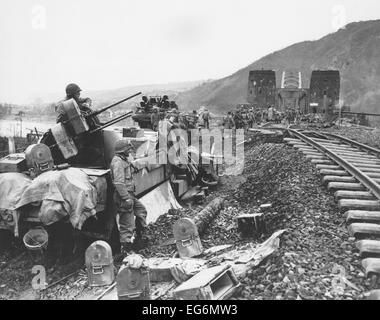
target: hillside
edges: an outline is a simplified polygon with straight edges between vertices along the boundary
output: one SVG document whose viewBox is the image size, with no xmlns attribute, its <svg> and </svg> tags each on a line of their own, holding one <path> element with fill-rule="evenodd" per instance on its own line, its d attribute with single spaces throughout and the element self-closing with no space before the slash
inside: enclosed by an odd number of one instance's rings
<svg viewBox="0 0 380 320">
<path fill-rule="evenodd" d="M 93 100 L 94 106 L 99 108 L 113 103 L 141 91 L 145 95 L 162 95 L 167 94 L 171 98 L 175 99 L 179 92 L 190 90 L 204 81 L 188 81 L 186 82 L 181 82 L 157 84 L 140 85 L 130 86 L 115 89 L 103 90 L 86 90 L 86 88 L 82 86 L 83 91 L 82 94 L 83 97 L 89 97 Z M 38 95 L 38 98 L 34 97 L 33 102 L 29 103 L 33 106 L 38 106 L 55 103 L 63 98 L 65 94 L 64 89 L 66 88 L 62 88 L 62 91 L 53 93 L 46 94 L 42 93 Z M 141 99 L 141 95 L 133 100 L 136 101 Z M 132 103 L 128 103 L 125 105 L 129 105 Z"/>
<path fill-rule="evenodd" d="M 183 108 L 190 109 L 204 104 L 216 112 L 223 112 L 233 105 L 246 102 L 248 79 L 249 71 L 262 68 L 276 70 L 277 86 L 280 85 L 282 70 L 295 69 L 302 72 L 303 87 L 309 87 L 311 72 L 317 69 L 337 69 L 341 71 L 341 97 L 346 105 L 351 105 L 353 110 L 380 112 L 379 104 L 380 100 L 380 20 L 370 21 L 352 23 L 343 28 L 316 41 L 307 41 L 295 44 L 284 49 L 265 56 L 246 67 L 227 77 L 200 85 L 179 95 L 178 102 Z"/>
</svg>

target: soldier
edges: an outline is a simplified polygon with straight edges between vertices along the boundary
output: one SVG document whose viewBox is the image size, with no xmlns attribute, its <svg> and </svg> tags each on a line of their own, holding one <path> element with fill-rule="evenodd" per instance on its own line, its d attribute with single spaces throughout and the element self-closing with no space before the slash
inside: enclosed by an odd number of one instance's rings
<svg viewBox="0 0 380 320">
<path fill-rule="evenodd" d="M 268 105 L 267 114 L 267 120 L 268 122 L 272 122 L 273 121 L 274 111 L 273 107 L 270 105 Z"/>
<path fill-rule="evenodd" d="M 115 187 L 114 199 L 119 216 L 120 234 L 120 239 L 122 250 L 122 255 L 126 255 L 130 253 L 134 250 L 139 250 L 147 245 L 147 240 L 145 237 L 147 211 L 142 203 L 134 196 L 135 188 L 131 173 L 131 164 L 129 158 L 131 155 L 133 158 L 134 148 L 131 142 L 125 139 L 121 139 L 115 143 L 115 155 L 110 165 L 112 181 Z M 132 238 L 134 231 L 136 228 L 136 239 L 132 244 Z"/>
<path fill-rule="evenodd" d="M 210 116 L 209 112 L 207 108 L 205 108 L 203 113 L 202 116 L 203 121 L 204 125 L 205 130 L 206 129 L 209 129 L 209 124 Z"/>
<path fill-rule="evenodd" d="M 81 88 L 76 84 L 72 83 L 67 85 L 65 90 L 66 92 L 66 98 L 58 103 L 55 108 L 57 113 L 57 117 L 56 121 L 57 123 L 64 122 L 68 121 L 66 113 L 63 107 L 62 101 L 63 102 L 71 99 L 75 100 L 81 112 L 84 116 L 88 116 L 93 112 L 91 108 L 92 102 L 90 98 L 81 98 L 80 96 Z M 86 118 L 86 119 L 91 129 L 101 126 L 100 120 L 96 117 Z"/>
<path fill-rule="evenodd" d="M 197 111 L 195 110 L 193 110 L 191 115 L 189 115 L 189 129 L 193 129 L 197 128 L 198 118 Z"/>
<path fill-rule="evenodd" d="M 151 116 L 151 122 L 152 128 L 154 131 L 158 131 L 158 125 L 160 120 L 160 116 L 158 112 L 158 108 L 156 107 L 154 107 L 153 110 L 153 112 Z"/>
<path fill-rule="evenodd" d="M 160 106 L 162 109 L 166 110 L 166 111 L 170 109 L 170 103 L 168 99 L 169 99 L 167 95 L 164 95 L 161 101 Z"/>
<path fill-rule="evenodd" d="M 148 101 L 148 100 L 147 96 L 142 96 L 142 101 L 140 103 L 140 107 L 143 111 L 147 113 L 149 111 L 150 105 Z"/>
<path fill-rule="evenodd" d="M 225 130 L 226 129 L 233 129 L 235 128 L 235 124 L 232 113 L 229 111 L 226 117 L 225 117 L 223 122 Z"/>
</svg>

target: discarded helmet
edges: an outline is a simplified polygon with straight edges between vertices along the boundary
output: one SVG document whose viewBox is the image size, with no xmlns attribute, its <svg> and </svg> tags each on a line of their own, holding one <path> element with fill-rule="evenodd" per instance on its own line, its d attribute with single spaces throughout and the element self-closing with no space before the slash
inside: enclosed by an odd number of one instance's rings
<svg viewBox="0 0 380 320">
<path fill-rule="evenodd" d="M 77 84 L 71 83 L 66 86 L 66 95 L 70 97 L 74 96 L 77 93 L 81 91 L 80 87 Z"/>
<path fill-rule="evenodd" d="M 126 139 L 121 139 L 117 141 L 115 145 L 115 153 L 122 153 L 126 152 L 130 150 L 133 150 L 134 148 L 133 144 L 128 140 Z"/>
</svg>

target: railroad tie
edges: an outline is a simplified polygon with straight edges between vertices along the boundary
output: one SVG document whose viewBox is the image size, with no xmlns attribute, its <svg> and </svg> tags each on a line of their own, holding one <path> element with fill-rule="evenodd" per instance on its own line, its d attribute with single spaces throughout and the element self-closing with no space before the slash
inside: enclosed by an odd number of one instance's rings
<svg viewBox="0 0 380 320">
<path fill-rule="evenodd" d="M 348 199 L 339 199 L 338 204 L 339 208 L 344 211 L 344 210 L 348 211 L 349 210 L 357 210 L 376 211 L 380 211 L 380 201 L 378 200 L 368 200 Z"/>
<path fill-rule="evenodd" d="M 376 240 L 361 240 L 356 242 L 356 246 L 359 251 L 360 255 L 360 256 L 371 257 L 380 257 L 380 241 Z"/>
<path fill-rule="evenodd" d="M 339 170 L 343 169 L 338 165 L 334 165 L 322 164 L 317 164 L 316 167 L 318 170 L 324 170 L 322 169 L 329 170 Z"/>
<path fill-rule="evenodd" d="M 380 259 L 378 258 L 367 258 L 362 261 L 362 265 L 365 270 L 367 278 L 373 274 L 380 274 Z"/>
<path fill-rule="evenodd" d="M 363 236 L 374 236 L 379 237 L 380 235 L 380 226 L 379 224 L 369 223 L 353 223 L 349 225 L 348 230 L 350 235 L 356 238 L 363 238 Z"/>
<path fill-rule="evenodd" d="M 354 162 L 356 167 L 356 164 L 366 165 L 373 166 L 377 165 L 378 167 L 380 164 L 380 160 L 376 160 L 364 159 L 360 157 L 355 157 L 343 156 L 339 156 L 343 159 L 353 164 Z"/>
<path fill-rule="evenodd" d="M 349 176 L 349 175 L 346 171 L 342 170 L 337 170 L 321 169 L 319 172 L 320 174 L 328 176 Z M 370 177 L 375 179 L 375 181 L 380 179 L 380 173 L 366 172 L 366 175 Z"/>
<path fill-rule="evenodd" d="M 335 182 L 330 182 L 329 184 L 328 182 L 327 189 L 330 191 L 346 190 L 353 191 L 364 191 L 366 190 L 362 184 L 358 183 L 353 183 Z"/>
<path fill-rule="evenodd" d="M 357 191 L 341 190 L 337 190 L 334 195 L 337 200 L 344 199 L 352 199 L 371 200 L 376 200 L 376 198 L 371 192 L 365 191 Z"/>
<path fill-rule="evenodd" d="M 334 165 L 334 162 L 333 161 L 326 158 L 327 159 L 312 159 L 311 162 L 312 164 L 316 164 L 316 165 L 320 164 L 327 165 Z"/>
<path fill-rule="evenodd" d="M 320 172 L 319 173 L 323 175 L 332 176 L 349 176 L 349 175 L 346 171 L 342 170 L 336 170 L 326 169 L 322 169 L 318 171 Z"/>
<path fill-rule="evenodd" d="M 311 154 L 304 156 L 308 159 L 315 160 L 328 160 L 328 158 L 324 155 L 321 153 L 318 155 Z"/>
<path fill-rule="evenodd" d="M 367 154 L 363 154 L 355 152 L 346 152 L 342 151 L 336 152 L 332 150 L 330 151 L 332 151 L 339 155 L 343 157 L 358 158 L 365 160 L 371 160 L 378 161 L 379 159 L 377 157 L 368 155 Z"/>
<path fill-rule="evenodd" d="M 337 176 L 327 175 L 322 178 L 322 182 L 323 184 L 327 184 L 331 182 L 335 182 L 350 183 L 354 183 L 358 181 L 353 177 L 351 176 Z"/>
<path fill-rule="evenodd" d="M 346 212 L 346 220 L 348 224 L 360 222 L 371 223 L 380 223 L 380 211 L 374 211 L 354 210 L 350 210 Z"/>
</svg>

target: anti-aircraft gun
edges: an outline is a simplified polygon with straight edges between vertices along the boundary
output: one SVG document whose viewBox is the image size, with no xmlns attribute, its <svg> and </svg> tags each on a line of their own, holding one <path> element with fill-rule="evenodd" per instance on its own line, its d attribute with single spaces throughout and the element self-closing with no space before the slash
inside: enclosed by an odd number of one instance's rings
<svg viewBox="0 0 380 320">
<path fill-rule="evenodd" d="M 53 126 L 49 131 L 45 133 L 40 142 L 47 145 L 51 150 L 55 164 L 68 163 L 75 166 L 87 166 L 99 168 L 105 168 L 107 164 L 105 160 L 104 129 L 116 124 L 128 118 L 132 115 L 132 110 L 103 124 L 98 121 L 97 116 L 107 110 L 116 106 L 141 94 L 140 92 L 131 96 L 121 100 L 97 111 L 87 114 L 82 113 L 74 99 L 72 99 L 62 102 L 63 108 L 66 114 L 66 120 Z"/>
<path fill-rule="evenodd" d="M 4 211 L 0 208 L 0 229 L 7 229 L 21 235 L 33 225 L 53 225 L 59 221 L 70 222 L 75 229 L 94 238 L 108 240 L 114 235 L 117 240 L 116 213 L 113 198 L 114 189 L 110 176 L 109 165 L 114 155 L 114 148 L 116 141 L 122 138 L 129 138 L 137 148 L 137 158 L 132 164 L 134 169 L 132 174 L 136 187 L 136 195 L 148 210 L 147 223 L 152 222 L 172 208 L 180 208 L 177 199 L 186 195 L 198 182 L 202 168 L 197 165 L 187 164 L 178 172 L 170 162 L 158 160 L 163 158 L 167 160 L 167 149 L 157 148 L 158 137 L 156 132 L 140 130 L 138 134 L 131 134 L 131 128 L 109 127 L 131 116 L 133 112 L 128 112 L 103 124 L 93 126 L 92 119 L 101 113 L 140 94 L 139 93 L 90 114 L 83 114 L 74 100 L 69 100 L 62 103 L 67 116 L 63 122 L 56 124 L 44 134 L 39 144 L 33 145 L 25 155 L 20 155 L 9 160 L 17 164 L 5 173 L 0 173 L 0 187 L 13 186 L 21 200 Z M 24 171 L 35 168 L 33 177 Z M 0 202 L 8 196 L 8 192 L 3 198 L 0 191 Z M 28 164 L 22 162 L 25 157 L 29 158 Z M 67 198 L 63 193 L 71 193 Z M 2 219 L 2 211 L 7 218 Z"/>
</svg>

